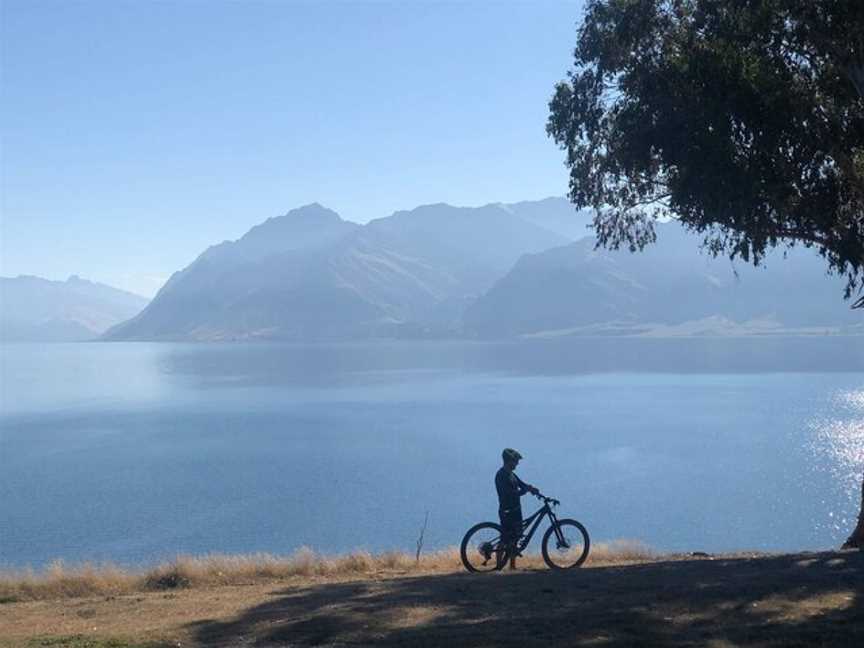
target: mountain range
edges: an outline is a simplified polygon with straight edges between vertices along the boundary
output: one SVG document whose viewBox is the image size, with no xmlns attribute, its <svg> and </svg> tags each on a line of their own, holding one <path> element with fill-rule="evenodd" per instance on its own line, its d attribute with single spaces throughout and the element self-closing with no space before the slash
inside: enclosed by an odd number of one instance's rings
<svg viewBox="0 0 864 648">
<path fill-rule="evenodd" d="M 191 265 L 174 274 L 149 305 L 136 317 L 111 329 L 104 337 L 111 340 L 183 340 L 268 339 L 319 340 L 389 336 L 452 335 L 458 330 L 464 308 L 496 283 L 523 254 L 541 251 L 570 242 L 572 238 L 559 230 L 563 198 L 516 205 L 492 204 L 476 208 L 463 208 L 442 204 L 426 205 L 360 225 L 343 220 L 334 212 L 318 204 L 307 205 L 255 227 L 237 241 L 224 242 L 205 251 Z M 569 208 L 573 221 L 588 219 Z"/>
<path fill-rule="evenodd" d="M 142 298 L 73 277 L 66 282 L 51 282 L 33 277 L 2 279 L 3 339 L 90 339 L 99 334 L 106 340 L 230 340 L 267 339 L 310 341 L 374 338 L 461 337 L 488 339 L 523 336 L 612 335 L 666 336 L 864 333 L 864 317 L 842 300 L 843 280 L 825 274 L 825 263 L 811 250 L 798 248 L 768 256 L 764 268 L 701 253 L 698 239 L 673 222 L 657 224 L 658 241 L 640 253 L 596 249 L 588 227 L 591 218 L 560 197 L 538 201 L 465 208 L 436 203 L 359 225 L 316 203 L 259 223 L 239 239 L 212 246 L 171 277 L 149 304 Z"/>
<path fill-rule="evenodd" d="M 700 252 L 699 239 L 674 222 L 656 224 L 657 241 L 637 254 L 624 250 L 595 249 L 595 240 L 591 238 L 522 257 L 506 275 L 467 309 L 463 318 L 463 332 L 483 339 L 518 336 L 598 335 L 743 335 L 781 333 L 806 334 L 831 332 L 864 333 L 864 317 L 841 299 L 844 285 L 842 278 L 827 276 L 824 261 L 812 250 L 798 248 L 769 254 L 761 267 Z"/>
<path fill-rule="evenodd" d="M 137 295 L 102 284 L 89 281 L 73 275 L 65 281 L 53 281 L 32 276 L 0 277 L 0 341 L 31 341 L 40 342 L 93 340 L 111 327 L 134 316 L 146 306 L 148 300 Z"/>
</svg>

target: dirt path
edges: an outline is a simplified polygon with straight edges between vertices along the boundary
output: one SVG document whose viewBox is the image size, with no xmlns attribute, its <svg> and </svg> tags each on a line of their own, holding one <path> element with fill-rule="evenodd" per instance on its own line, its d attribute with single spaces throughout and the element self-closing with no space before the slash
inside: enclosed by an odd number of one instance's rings
<svg viewBox="0 0 864 648">
<path fill-rule="evenodd" d="M 138 595 L 0 605 L 0 646 L 124 647 L 150 641 L 173 646 L 307 646 L 375 645 L 388 646 L 713 646 L 864 646 L 864 554 L 853 552 L 745 558 L 698 559 L 588 568 L 564 574 L 541 570 L 479 575 L 460 573 L 396 576 L 350 581 L 279 583 L 155 592 Z M 124 640 L 110 643 L 95 638 Z M 88 644 L 79 636 L 94 637 Z"/>
</svg>

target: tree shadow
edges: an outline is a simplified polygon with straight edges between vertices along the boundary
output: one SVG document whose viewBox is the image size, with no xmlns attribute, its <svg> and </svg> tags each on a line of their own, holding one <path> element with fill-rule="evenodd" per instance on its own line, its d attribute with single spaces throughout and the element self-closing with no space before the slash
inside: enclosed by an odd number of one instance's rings
<svg viewBox="0 0 864 648">
<path fill-rule="evenodd" d="M 864 555 L 854 552 L 771 557 L 674 561 L 625 566 L 588 568 L 569 572 L 535 571 L 476 575 L 461 573 L 325 584 L 274 591 L 272 600 L 250 608 L 231 621 L 207 621 L 192 625 L 194 636 L 202 645 L 279 645 L 492 646 L 557 645 L 776 646 L 864 646 L 864 604 L 862 598 Z"/>
</svg>

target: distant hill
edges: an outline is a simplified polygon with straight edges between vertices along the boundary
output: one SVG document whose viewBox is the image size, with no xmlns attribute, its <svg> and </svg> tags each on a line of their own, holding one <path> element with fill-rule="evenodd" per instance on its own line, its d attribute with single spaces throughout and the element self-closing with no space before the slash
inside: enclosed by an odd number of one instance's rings
<svg viewBox="0 0 864 648">
<path fill-rule="evenodd" d="M 551 197 L 538 201 L 527 201 L 501 206 L 518 216 L 526 220 L 560 235 L 570 240 L 574 241 L 591 236 L 594 232 L 589 228 L 593 219 L 591 211 L 586 209 L 577 211 L 567 199 L 560 197 Z"/>
<path fill-rule="evenodd" d="M 792 249 L 784 260 L 781 254 L 770 254 L 765 267 L 755 268 L 741 261 L 732 264 L 727 258 L 715 258 L 699 251 L 699 239 L 673 223 L 658 225 L 658 241 L 641 252 L 594 250 L 594 238 L 522 257 L 512 270 L 466 310 L 464 317 L 465 332 L 482 337 L 503 337 L 525 335 L 599 334 L 678 335 L 738 335 L 786 333 L 864 332 L 861 311 L 850 311 L 850 304 L 841 300 L 844 283 L 840 278 L 826 276 L 824 261 L 809 249 Z"/>
<path fill-rule="evenodd" d="M 478 295 L 489 289 L 522 255 L 566 243 L 568 238 L 540 225 L 542 213 L 530 220 L 530 203 L 522 203 L 517 212 L 501 204 L 468 209 L 439 204 L 403 211 L 361 226 L 341 219 L 336 213 L 317 204 L 307 205 L 255 227 L 239 240 L 210 247 L 188 267 L 174 274 L 148 307 L 136 317 L 108 331 L 104 337 L 110 340 L 336 339 L 391 335 L 417 335 L 431 328 L 452 334 L 458 327 L 465 307 Z M 538 202 L 536 212 L 559 210 L 563 199 Z"/>
<path fill-rule="evenodd" d="M 325 340 L 377 337 L 483 337 L 582 335 L 660 335 L 664 336 L 864 333 L 861 313 L 842 300 L 843 281 L 826 275 L 824 262 L 812 251 L 800 248 L 769 256 L 766 268 L 711 257 L 699 251 L 699 239 L 672 223 L 658 225 L 658 242 L 641 252 L 594 250 L 594 238 L 578 236 L 588 232 L 589 217 L 559 197 L 540 201 L 464 208 L 442 204 L 426 205 L 359 225 L 316 203 L 263 222 L 236 241 L 227 241 L 205 250 L 191 265 L 174 274 L 150 304 L 134 317 L 109 329 L 103 337 L 110 340 L 221 340 L 246 339 Z"/>
<path fill-rule="evenodd" d="M 0 340 L 8 342 L 13 341 L 80 341 L 96 338 L 110 327 L 135 315 L 143 309 L 149 301 L 145 298 L 102 284 L 91 282 L 72 275 L 67 281 L 53 281 L 33 276 L 19 276 L 14 278 L 0 277 Z"/>
<path fill-rule="evenodd" d="M 302 336 L 305 329 L 322 330 L 339 324 L 320 320 L 314 312 L 325 304 L 332 309 L 342 309 L 356 319 L 363 307 L 349 290 L 327 284 L 326 273 L 322 263 L 330 249 L 360 226 L 340 219 L 335 212 L 314 204 L 268 220 L 253 228 L 238 241 L 226 241 L 205 250 L 192 264 L 173 274 L 147 307 L 134 318 L 115 327 L 106 333 L 106 339 L 158 340 L 163 339 L 223 339 L 235 336 L 265 335 L 287 319 L 291 319 L 297 336 Z"/>
</svg>

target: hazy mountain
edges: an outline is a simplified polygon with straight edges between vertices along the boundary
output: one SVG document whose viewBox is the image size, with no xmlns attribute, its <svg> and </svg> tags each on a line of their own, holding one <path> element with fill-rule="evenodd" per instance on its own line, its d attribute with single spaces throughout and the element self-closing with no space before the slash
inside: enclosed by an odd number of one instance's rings
<svg viewBox="0 0 864 648">
<path fill-rule="evenodd" d="M 342 220 L 336 213 L 314 203 L 265 222 L 238 240 L 211 247 L 186 268 L 175 274 L 141 314 L 106 333 L 106 339 L 223 339 L 246 338 L 324 339 L 390 335 L 430 326 L 455 326 L 470 299 L 488 289 L 523 254 L 563 244 L 568 239 L 533 223 L 500 204 L 468 209 L 435 204 L 397 213 L 362 226 Z"/>
<path fill-rule="evenodd" d="M 173 275 L 145 309 L 133 319 L 111 329 L 105 336 L 109 339 L 220 339 L 241 336 L 265 335 L 289 321 L 295 335 L 300 337 L 307 328 L 325 334 L 328 328 L 340 326 L 338 322 L 322 321 L 318 312 L 324 307 L 351 313 L 355 316 L 366 307 L 348 290 L 327 284 L 325 258 L 335 245 L 360 227 L 341 219 L 336 213 L 317 204 L 312 204 L 267 221 L 253 228 L 238 241 L 226 241 L 207 249 L 190 265 Z"/>
<path fill-rule="evenodd" d="M 414 210 L 396 212 L 392 216 L 372 221 L 365 226 L 360 238 L 364 243 L 397 253 L 403 258 L 412 260 L 449 277 L 460 286 L 459 290 L 446 290 L 447 296 L 456 296 L 463 292 L 467 293 L 485 291 L 525 253 L 540 251 L 565 242 L 567 238 L 515 214 L 506 205 L 492 204 L 477 208 L 454 207 L 446 204 L 420 206 Z"/>
<path fill-rule="evenodd" d="M 470 306 L 464 316 L 465 330 L 482 338 L 532 334 L 594 334 L 731 335 L 788 332 L 810 333 L 844 329 L 859 331 L 864 317 L 842 300 L 843 280 L 825 275 L 825 263 L 811 250 L 793 249 L 785 260 L 780 253 L 770 255 L 765 268 L 738 262 L 733 265 L 727 258 L 714 259 L 698 250 L 699 239 L 685 232 L 675 222 L 658 226 L 658 242 L 635 255 L 627 251 L 593 250 L 594 239 L 588 239 L 521 258 L 514 268 L 487 293 Z"/>
<path fill-rule="evenodd" d="M 566 199 L 562 197 L 552 197 L 537 201 L 528 201 L 505 205 L 500 205 L 512 213 L 528 221 L 558 234 L 570 240 L 575 241 L 592 235 L 592 230 L 588 228 L 593 219 L 591 211 L 586 209 L 578 210 Z"/>
<path fill-rule="evenodd" d="M 133 316 L 146 306 L 148 300 L 137 295 L 72 276 L 66 281 L 52 281 L 33 276 L 21 276 L 14 278 L 0 278 L 0 341 L 78 341 L 96 338 L 110 327 Z"/>
</svg>

